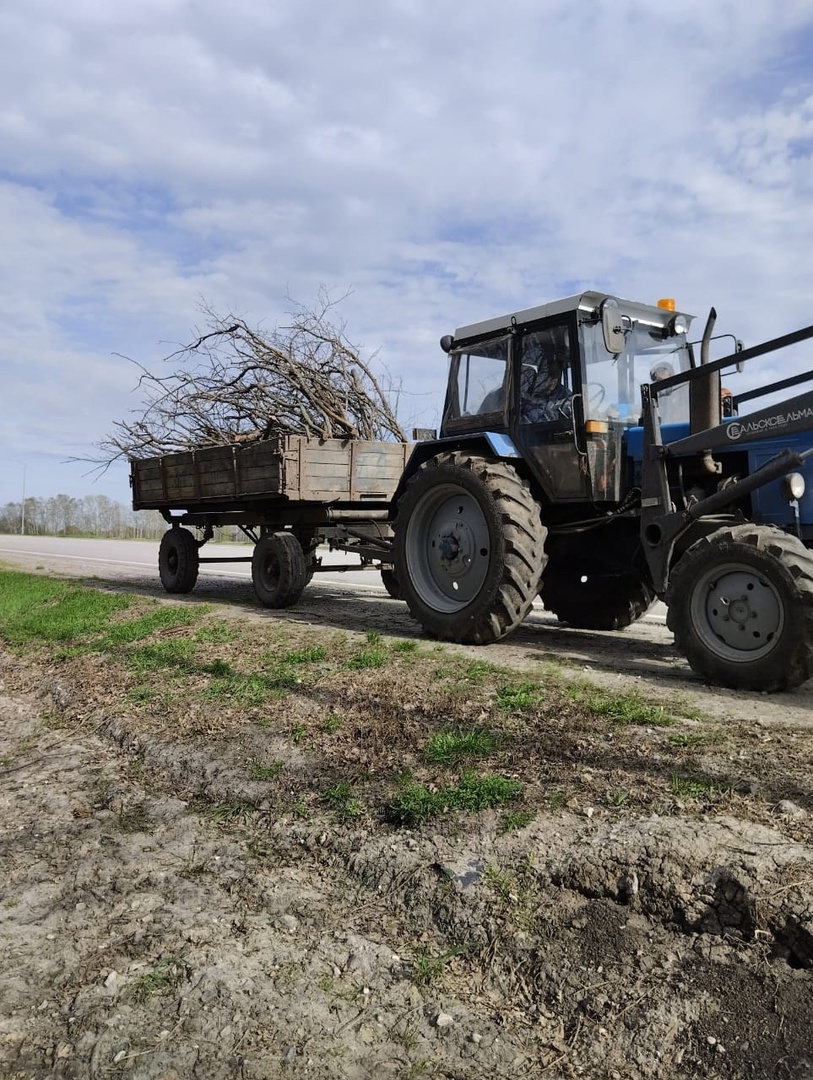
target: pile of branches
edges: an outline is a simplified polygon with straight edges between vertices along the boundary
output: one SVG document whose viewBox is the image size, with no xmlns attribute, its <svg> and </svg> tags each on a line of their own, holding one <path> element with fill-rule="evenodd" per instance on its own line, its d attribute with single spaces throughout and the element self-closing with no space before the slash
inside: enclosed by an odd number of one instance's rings
<svg viewBox="0 0 813 1080">
<path fill-rule="evenodd" d="M 346 337 L 344 325 L 330 321 L 335 303 L 324 294 L 315 308 L 297 307 L 286 326 L 265 334 L 251 328 L 241 318 L 219 316 L 205 306 L 206 330 L 195 341 L 165 358 L 163 364 L 173 366 L 169 373 L 157 373 L 132 360 L 141 370 L 138 386 L 145 398 L 144 409 L 136 418 L 115 422 L 113 432 L 99 444 L 105 466 L 120 458 L 139 458 L 210 446 L 258 441 L 294 433 L 311 437 L 408 441 L 371 366 Z"/>
</svg>

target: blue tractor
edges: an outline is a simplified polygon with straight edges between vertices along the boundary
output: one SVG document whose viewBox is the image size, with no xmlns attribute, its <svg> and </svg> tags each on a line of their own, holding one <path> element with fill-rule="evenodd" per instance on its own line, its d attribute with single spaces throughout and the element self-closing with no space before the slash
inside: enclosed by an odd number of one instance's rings
<svg viewBox="0 0 813 1080">
<path fill-rule="evenodd" d="M 813 675 L 813 390 L 796 389 L 813 380 L 813 370 L 736 396 L 721 387 L 721 371 L 728 376 L 745 362 L 813 337 L 813 326 L 745 350 L 739 342 L 718 360 L 713 308 L 700 340 L 690 341 L 691 318 L 668 301 L 647 305 L 595 292 L 587 293 L 460 328 L 440 342 L 451 363 L 440 433 L 416 444 L 393 502 L 393 574 L 414 618 L 433 636 L 466 644 L 501 640 L 524 619 L 536 597 L 566 625 L 593 630 L 621 630 L 644 614 L 657 597 L 665 602 L 676 644 L 697 673 L 713 683 L 752 690 L 791 689 Z"/>
</svg>

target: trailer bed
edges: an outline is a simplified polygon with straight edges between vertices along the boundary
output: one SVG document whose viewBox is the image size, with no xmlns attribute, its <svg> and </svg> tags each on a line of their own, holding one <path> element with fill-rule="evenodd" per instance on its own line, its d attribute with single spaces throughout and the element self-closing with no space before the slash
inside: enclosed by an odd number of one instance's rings
<svg viewBox="0 0 813 1080">
<path fill-rule="evenodd" d="M 245 505 L 271 500 L 328 503 L 387 502 L 393 497 L 411 449 L 411 444 L 361 440 L 317 439 L 293 434 L 245 445 L 232 444 L 130 461 L 133 510 L 160 510 Z"/>
</svg>

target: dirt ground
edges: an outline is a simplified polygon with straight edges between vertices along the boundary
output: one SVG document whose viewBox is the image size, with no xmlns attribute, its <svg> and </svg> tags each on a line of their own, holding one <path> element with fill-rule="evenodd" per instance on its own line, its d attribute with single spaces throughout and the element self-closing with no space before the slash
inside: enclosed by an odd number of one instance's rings
<svg viewBox="0 0 813 1080">
<path fill-rule="evenodd" d="M 552 671 L 550 698 L 520 718 L 508 718 L 500 768 L 523 783 L 523 815 L 452 813 L 408 829 L 372 812 L 344 814 L 312 793 L 347 775 L 369 808 L 385 802 L 381 777 L 402 764 L 420 770 L 410 751 L 412 730 L 497 715 L 477 687 L 446 687 L 436 662 L 392 664 L 385 679 L 366 671 L 335 672 L 255 714 L 192 706 L 170 726 L 156 711 L 136 707 L 128 674 L 93 655 L 58 663 L 0 650 L 0 874 L 0 1079 L 126 1076 L 138 1080 L 412 1077 L 585 1077 L 607 1080 L 813 1077 L 813 861 L 811 784 L 813 685 L 778 697 L 722 691 L 699 684 L 673 649 L 664 625 L 649 622 L 610 636 L 566 630 L 538 612 L 506 643 L 485 650 L 445 647 L 444 657 L 492 663 L 516 672 Z M 377 630 L 385 641 L 424 641 L 402 605 L 378 593 L 361 596 L 315 581 L 298 606 L 284 613 L 258 609 L 247 585 L 203 580 L 193 596 L 173 603 L 210 605 L 204 619 L 246 621 L 296 644 L 341 634 L 345 649 Z M 619 691 L 634 689 L 675 715 L 670 727 L 597 722 L 559 693 L 572 680 Z M 154 581 L 125 576 L 115 583 L 148 599 L 159 596 Z M 263 782 L 250 778 L 247 763 L 276 762 Z M 345 727 L 330 733 L 324 719 L 341 709 Z"/>
</svg>

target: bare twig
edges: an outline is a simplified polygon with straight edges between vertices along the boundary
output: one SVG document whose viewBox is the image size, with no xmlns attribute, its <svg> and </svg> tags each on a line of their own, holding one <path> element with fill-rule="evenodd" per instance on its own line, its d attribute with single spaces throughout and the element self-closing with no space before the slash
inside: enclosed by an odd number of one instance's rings
<svg viewBox="0 0 813 1080">
<path fill-rule="evenodd" d="M 292 433 L 315 437 L 406 441 L 406 436 L 373 369 L 346 337 L 344 324 L 331 321 L 335 304 L 323 289 L 315 308 L 296 306 L 288 325 L 263 334 L 232 314 L 221 316 L 205 305 L 202 309 L 208 326 L 192 343 L 168 355 L 162 363 L 174 365 L 169 374 L 152 371 L 138 361 L 132 361 L 140 371 L 137 387 L 144 395 L 144 408 L 131 418 L 115 422 L 112 431 L 97 447 L 102 456 L 94 461 L 102 469 L 117 460 L 155 456 L 207 446 L 252 442 Z"/>
</svg>

